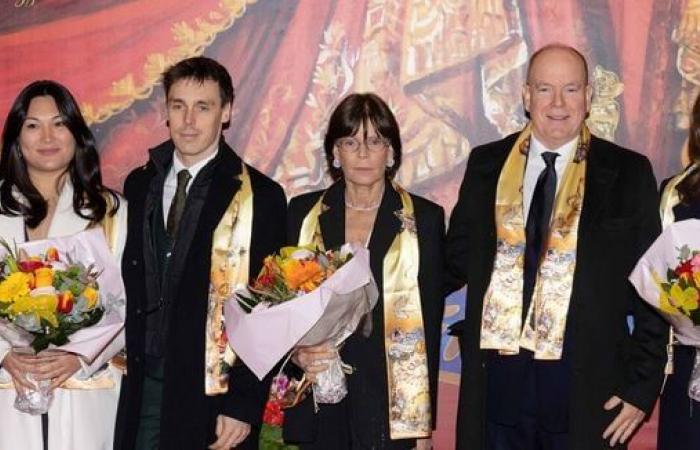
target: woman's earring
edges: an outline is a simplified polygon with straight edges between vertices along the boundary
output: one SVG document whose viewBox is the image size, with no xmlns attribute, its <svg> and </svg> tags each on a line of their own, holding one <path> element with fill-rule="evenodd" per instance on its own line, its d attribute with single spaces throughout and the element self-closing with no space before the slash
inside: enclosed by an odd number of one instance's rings
<svg viewBox="0 0 700 450">
<path fill-rule="evenodd" d="M 393 158 L 394 157 L 389 157 L 386 162 L 386 166 L 387 168 L 391 168 L 393 167 L 395 162 Z"/>
<path fill-rule="evenodd" d="M 339 169 L 341 168 L 341 164 L 339 160 L 336 158 L 334 158 L 332 164 L 333 167 L 337 169 Z"/>
</svg>

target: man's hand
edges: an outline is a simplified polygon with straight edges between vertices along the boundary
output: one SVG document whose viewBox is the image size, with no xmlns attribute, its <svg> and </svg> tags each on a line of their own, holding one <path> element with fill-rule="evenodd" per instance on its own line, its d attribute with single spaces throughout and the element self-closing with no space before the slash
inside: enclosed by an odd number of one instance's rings
<svg viewBox="0 0 700 450">
<path fill-rule="evenodd" d="M 613 447 L 618 443 L 624 443 L 633 433 L 642 422 L 645 416 L 644 412 L 636 407 L 624 401 L 616 396 L 612 396 L 604 405 L 604 410 L 611 410 L 622 403 L 622 407 L 618 415 L 606 429 L 603 434 L 603 439 L 610 439 L 610 446 Z"/>
<path fill-rule="evenodd" d="M 34 369 L 32 362 L 36 357 L 32 355 L 21 354 L 10 350 L 2 361 L 2 366 L 11 376 L 16 389 L 22 390 L 23 389 L 33 390 L 35 387 L 26 377 L 26 373 L 31 373 Z"/>
<path fill-rule="evenodd" d="M 216 429 L 217 440 L 207 448 L 214 450 L 228 450 L 237 446 L 244 441 L 251 431 L 251 426 L 247 423 L 222 415 L 217 416 Z"/>
<path fill-rule="evenodd" d="M 39 354 L 34 361 L 34 367 L 33 372 L 37 381 L 46 380 L 51 380 L 50 390 L 55 389 L 72 376 L 81 368 L 80 362 L 77 355 L 72 353 L 62 352 L 57 354 L 50 354 L 43 356 Z"/>
<path fill-rule="evenodd" d="M 331 360 L 337 356 L 337 352 L 329 342 L 320 345 L 305 347 L 298 347 L 295 352 L 292 359 L 295 364 L 304 370 L 307 379 L 312 382 L 316 382 L 316 376 L 320 373 L 329 368 L 327 361 Z"/>
</svg>

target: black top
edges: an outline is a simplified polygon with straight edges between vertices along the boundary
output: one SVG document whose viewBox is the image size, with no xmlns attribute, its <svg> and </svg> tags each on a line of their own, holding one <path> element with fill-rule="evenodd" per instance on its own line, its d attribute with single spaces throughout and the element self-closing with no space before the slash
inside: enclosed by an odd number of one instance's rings
<svg viewBox="0 0 700 450">
<path fill-rule="evenodd" d="M 347 377 L 349 394 L 343 401 L 347 404 L 351 439 L 358 447 L 380 449 L 392 448 L 389 439 L 387 380 L 384 339 L 383 282 L 382 277 L 384 257 L 401 226 L 400 221 L 394 213 L 402 207 L 399 194 L 387 185 L 377 216 L 369 243 L 371 269 L 380 293 L 379 300 L 372 313 L 372 333 L 367 339 L 357 333 L 349 337 L 340 352 L 342 359 L 357 370 Z M 411 195 L 414 205 L 420 255 L 419 273 L 418 277 L 428 358 L 433 418 L 435 423 L 441 326 L 444 304 L 441 267 L 443 259 L 444 213 L 441 207 L 419 196 Z M 344 182 L 340 181 L 330 187 L 324 199 L 328 209 L 320 215 L 319 220 L 325 248 L 333 248 L 345 243 L 345 227 Z M 315 417 L 310 397 L 306 402 L 286 412 L 284 433 L 286 440 L 296 442 L 314 441 L 317 437 L 313 434 Z M 288 242 L 296 246 L 303 219 L 325 191 L 318 191 L 291 199 L 288 212 Z"/>
</svg>

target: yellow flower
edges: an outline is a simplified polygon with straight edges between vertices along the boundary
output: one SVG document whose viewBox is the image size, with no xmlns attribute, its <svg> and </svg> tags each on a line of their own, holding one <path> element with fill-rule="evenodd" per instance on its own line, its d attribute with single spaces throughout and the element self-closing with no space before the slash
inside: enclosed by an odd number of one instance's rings
<svg viewBox="0 0 700 450">
<path fill-rule="evenodd" d="M 694 310 L 698 309 L 698 301 L 700 297 L 698 290 L 692 287 L 689 287 L 684 290 L 680 288 L 679 284 L 674 284 L 670 290 L 670 296 L 674 303 L 676 304 L 687 313 Z"/>
<path fill-rule="evenodd" d="M 696 287 L 700 287 L 700 271 L 696 272 L 694 272 L 693 275 L 694 283 Z"/>
<path fill-rule="evenodd" d="M 45 319 L 52 327 L 58 327 L 58 322 L 55 314 L 58 303 L 58 299 L 56 295 L 47 295 L 29 296 L 25 296 L 18 299 L 10 306 L 9 311 L 12 315 L 27 314 L 34 313 L 41 319 Z"/>
<path fill-rule="evenodd" d="M 89 287 L 86 287 L 82 294 L 82 295 L 87 301 L 87 308 L 92 309 L 96 306 L 98 298 L 98 292 L 97 290 L 93 288 L 88 286 Z"/>
<path fill-rule="evenodd" d="M 37 268 L 34 272 L 35 274 L 35 288 L 47 287 L 52 286 L 53 282 L 53 270 L 47 267 Z"/>
<path fill-rule="evenodd" d="M 32 276 L 29 274 L 22 272 L 13 272 L 5 280 L 0 283 L 0 301 L 7 302 L 13 302 L 29 294 Z"/>
</svg>

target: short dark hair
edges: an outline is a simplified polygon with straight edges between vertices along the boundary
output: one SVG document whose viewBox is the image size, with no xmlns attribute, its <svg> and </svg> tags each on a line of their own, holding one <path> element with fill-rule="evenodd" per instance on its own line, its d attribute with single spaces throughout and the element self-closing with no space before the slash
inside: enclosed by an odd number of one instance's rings
<svg viewBox="0 0 700 450">
<path fill-rule="evenodd" d="M 235 92 L 230 74 L 225 67 L 215 60 L 207 57 L 200 56 L 185 59 L 169 67 L 162 75 L 162 80 L 167 100 L 171 86 L 178 81 L 185 79 L 195 80 L 201 83 L 208 80 L 218 83 L 222 105 L 232 104 L 235 98 Z"/>
<path fill-rule="evenodd" d="M 94 137 L 81 114 L 78 104 L 67 88 L 54 81 L 43 80 L 33 82 L 24 88 L 15 100 L 6 118 L 2 135 L 2 146 L 0 152 L 0 213 L 12 216 L 23 215 L 29 228 L 35 228 L 46 218 L 48 204 L 30 180 L 25 162 L 22 156 L 19 139 L 32 100 L 37 97 L 48 96 L 53 98 L 66 127 L 70 130 L 76 144 L 75 154 L 67 170 L 74 188 L 73 207 L 75 214 L 94 223 L 100 222 L 106 214 L 114 215 L 119 205 L 119 199 L 116 193 L 103 185 L 100 169 L 100 163 Z M 24 204 L 15 198 L 13 189 L 17 189 L 29 204 Z M 111 205 L 106 201 L 106 196 L 111 196 L 112 200 Z"/>
<path fill-rule="evenodd" d="M 392 179 L 401 165 L 402 146 L 398 124 L 390 108 L 380 97 L 373 93 L 355 93 L 347 96 L 340 102 L 331 115 L 324 141 L 324 149 L 329 170 L 333 179 L 338 181 L 342 176 L 342 170 L 334 167 L 332 163 L 334 158 L 333 148 L 337 140 L 341 138 L 355 135 L 361 126 L 367 134 L 367 124 L 371 123 L 378 135 L 388 140 L 393 150 L 394 165 L 385 171 L 388 178 Z"/>
<path fill-rule="evenodd" d="M 583 54 L 574 47 L 564 44 L 555 42 L 543 46 L 533 53 L 529 59 L 526 75 L 526 81 L 529 82 L 532 68 L 537 58 L 546 51 L 554 49 L 558 49 L 568 51 L 580 59 L 583 65 L 586 84 L 589 84 L 589 73 L 587 61 Z"/>
<path fill-rule="evenodd" d="M 696 99 L 692 108 L 689 132 L 688 145 L 688 154 L 691 163 L 700 164 L 700 94 Z M 700 169 L 696 169 L 679 183 L 677 188 L 683 203 L 690 204 L 700 198 Z"/>
</svg>

